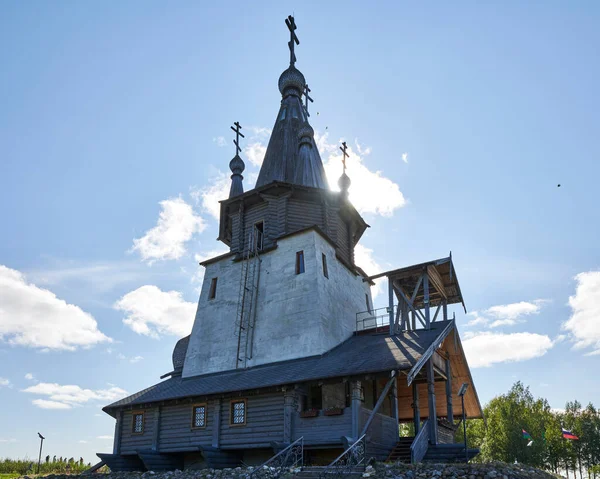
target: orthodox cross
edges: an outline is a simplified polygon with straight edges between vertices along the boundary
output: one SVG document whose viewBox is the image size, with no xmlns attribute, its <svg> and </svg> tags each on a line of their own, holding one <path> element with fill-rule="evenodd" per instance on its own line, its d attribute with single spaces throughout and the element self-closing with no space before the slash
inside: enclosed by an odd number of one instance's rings
<svg viewBox="0 0 600 479">
<path fill-rule="evenodd" d="M 309 100 L 311 102 L 315 101 L 309 96 L 309 94 L 311 91 L 311 90 L 308 85 L 309 84 L 305 84 L 304 90 L 305 104 L 304 106 L 305 110 L 307 116 L 311 116 L 310 115 L 308 111 L 308 104 Z"/>
<path fill-rule="evenodd" d="M 296 57 L 294 51 L 294 43 L 299 46 L 299 40 L 295 33 L 297 27 L 294 20 L 293 16 L 289 15 L 285 22 L 290 32 L 290 41 L 288 42 L 288 46 L 290 50 L 290 65 L 294 65 L 296 61 Z"/>
<path fill-rule="evenodd" d="M 234 124 L 236 128 L 235 129 L 232 125 L 230 128 L 236 133 L 236 139 L 234 140 L 233 141 L 236 146 L 236 156 L 240 151 L 241 153 L 241 149 L 239 146 L 239 137 L 245 138 L 245 136 L 240 131 L 242 127 L 241 126 L 239 122 L 235 122 Z"/>
<path fill-rule="evenodd" d="M 347 145 L 345 141 L 341 144 L 344 145 L 339 149 L 343 152 L 343 156 L 342 159 L 344 174 L 346 170 L 346 158 L 350 157 L 349 156 L 347 152 Z"/>
</svg>

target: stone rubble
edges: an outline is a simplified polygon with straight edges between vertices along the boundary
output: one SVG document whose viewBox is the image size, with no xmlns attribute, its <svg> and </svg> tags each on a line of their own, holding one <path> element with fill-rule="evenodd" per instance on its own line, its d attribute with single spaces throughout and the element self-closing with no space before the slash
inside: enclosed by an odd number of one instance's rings
<svg viewBox="0 0 600 479">
<path fill-rule="evenodd" d="M 560 477 L 523 464 L 509 464 L 498 462 L 480 464 L 419 464 L 413 465 L 401 463 L 376 463 L 366 467 L 362 477 L 376 479 L 556 479 Z M 160 472 L 148 471 L 143 473 L 139 472 L 118 472 L 105 474 L 81 475 L 52 474 L 44 477 L 48 479 L 248 479 L 254 467 L 246 468 L 239 467 L 232 469 L 228 468 L 220 470 L 213 469 L 164 471 Z M 298 468 L 278 477 L 290 479 L 300 472 Z M 260 477 L 269 476 L 269 472 L 276 471 L 261 471 Z M 25 476 L 20 479 L 35 479 L 35 476 Z"/>
</svg>

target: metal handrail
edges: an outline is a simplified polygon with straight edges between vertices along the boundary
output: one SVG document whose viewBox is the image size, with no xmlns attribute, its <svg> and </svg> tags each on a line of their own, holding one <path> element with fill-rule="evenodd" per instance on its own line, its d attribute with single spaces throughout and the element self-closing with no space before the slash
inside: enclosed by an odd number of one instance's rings
<svg viewBox="0 0 600 479">
<path fill-rule="evenodd" d="M 430 434 L 429 427 L 429 419 L 427 419 L 422 425 L 420 430 L 413 441 L 410 448 L 411 456 L 411 463 L 414 464 L 420 462 L 426 454 L 428 446 Z"/>
<path fill-rule="evenodd" d="M 389 319 L 390 311 L 389 307 L 384 307 L 382 308 L 372 309 L 356 313 L 356 331 L 368 330 L 373 329 L 378 330 L 389 326 Z M 396 309 L 397 305 L 393 308 Z"/>
<path fill-rule="evenodd" d="M 326 478 L 329 479 L 337 477 L 347 477 L 348 473 L 355 467 L 360 465 L 365 462 L 366 452 L 366 434 L 363 434 L 360 438 L 351 445 L 321 472 L 320 479 Z"/>
<path fill-rule="evenodd" d="M 249 474 L 248 478 L 257 477 L 279 478 L 281 474 L 297 467 L 298 467 L 298 463 L 302 468 L 304 455 L 303 446 L 303 437 L 300 437 L 260 466 L 255 469 Z"/>
</svg>

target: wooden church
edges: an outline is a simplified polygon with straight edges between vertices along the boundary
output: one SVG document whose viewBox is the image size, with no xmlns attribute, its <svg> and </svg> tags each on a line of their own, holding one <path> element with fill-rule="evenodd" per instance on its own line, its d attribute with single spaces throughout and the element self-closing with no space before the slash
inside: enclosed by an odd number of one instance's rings
<svg viewBox="0 0 600 479">
<path fill-rule="evenodd" d="M 156 384 L 105 407 L 104 411 L 116 419 L 113 452 L 97 455 L 113 470 L 152 470 L 270 464 L 284 466 L 362 464 L 371 458 L 412 461 L 461 459 L 478 452 L 452 443 L 460 419 L 482 417 L 482 411 L 454 320 L 448 316 L 448 305 L 464 304 L 451 256 L 382 273 L 369 277 L 354 261 L 354 249 L 368 226 L 347 197 L 351 181 L 344 171 L 338 182 L 341 192 L 330 191 L 308 115 L 309 90 L 304 75 L 296 68 L 295 45 L 299 44 L 293 17 L 288 17 L 290 63 L 277 82 L 282 99 L 255 188 L 243 191 L 244 162 L 240 156 L 241 126 L 236 122 L 236 154 L 229 164 L 232 173 L 230 195 L 221 201 L 219 238 L 231 251 L 203 262 L 205 274 L 192 333 L 178 341 L 172 354 L 173 369 Z M 374 279 L 386 277 L 389 287 L 389 306 L 374 311 L 370 290 Z M 413 424 L 414 436 L 399 438 L 399 423 Z M 458 400 L 458 389 L 467 383 L 466 394 Z"/>
</svg>

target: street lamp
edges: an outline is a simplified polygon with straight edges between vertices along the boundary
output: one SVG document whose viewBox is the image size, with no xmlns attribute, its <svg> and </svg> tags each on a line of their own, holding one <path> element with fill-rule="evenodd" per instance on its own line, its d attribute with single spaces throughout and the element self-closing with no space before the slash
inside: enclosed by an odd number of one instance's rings
<svg viewBox="0 0 600 479">
<path fill-rule="evenodd" d="M 37 474 L 41 473 L 40 472 L 41 455 L 42 453 L 43 440 L 46 438 L 43 436 L 38 432 L 38 437 L 41 439 L 39 456 L 38 461 Z"/>
<path fill-rule="evenodd" d="M 467 383 L 463 383 L 458 391 L 458 395 L 461 399 L 462 409 L 462 417 L 464 432 L 464 439 L 465 457 L 467 464 L 468 462 L 467 437 L 466 426 L 466 422 L 464 402 L 464 396 L 468 388 L 469 384 Z"/>
</svg>

